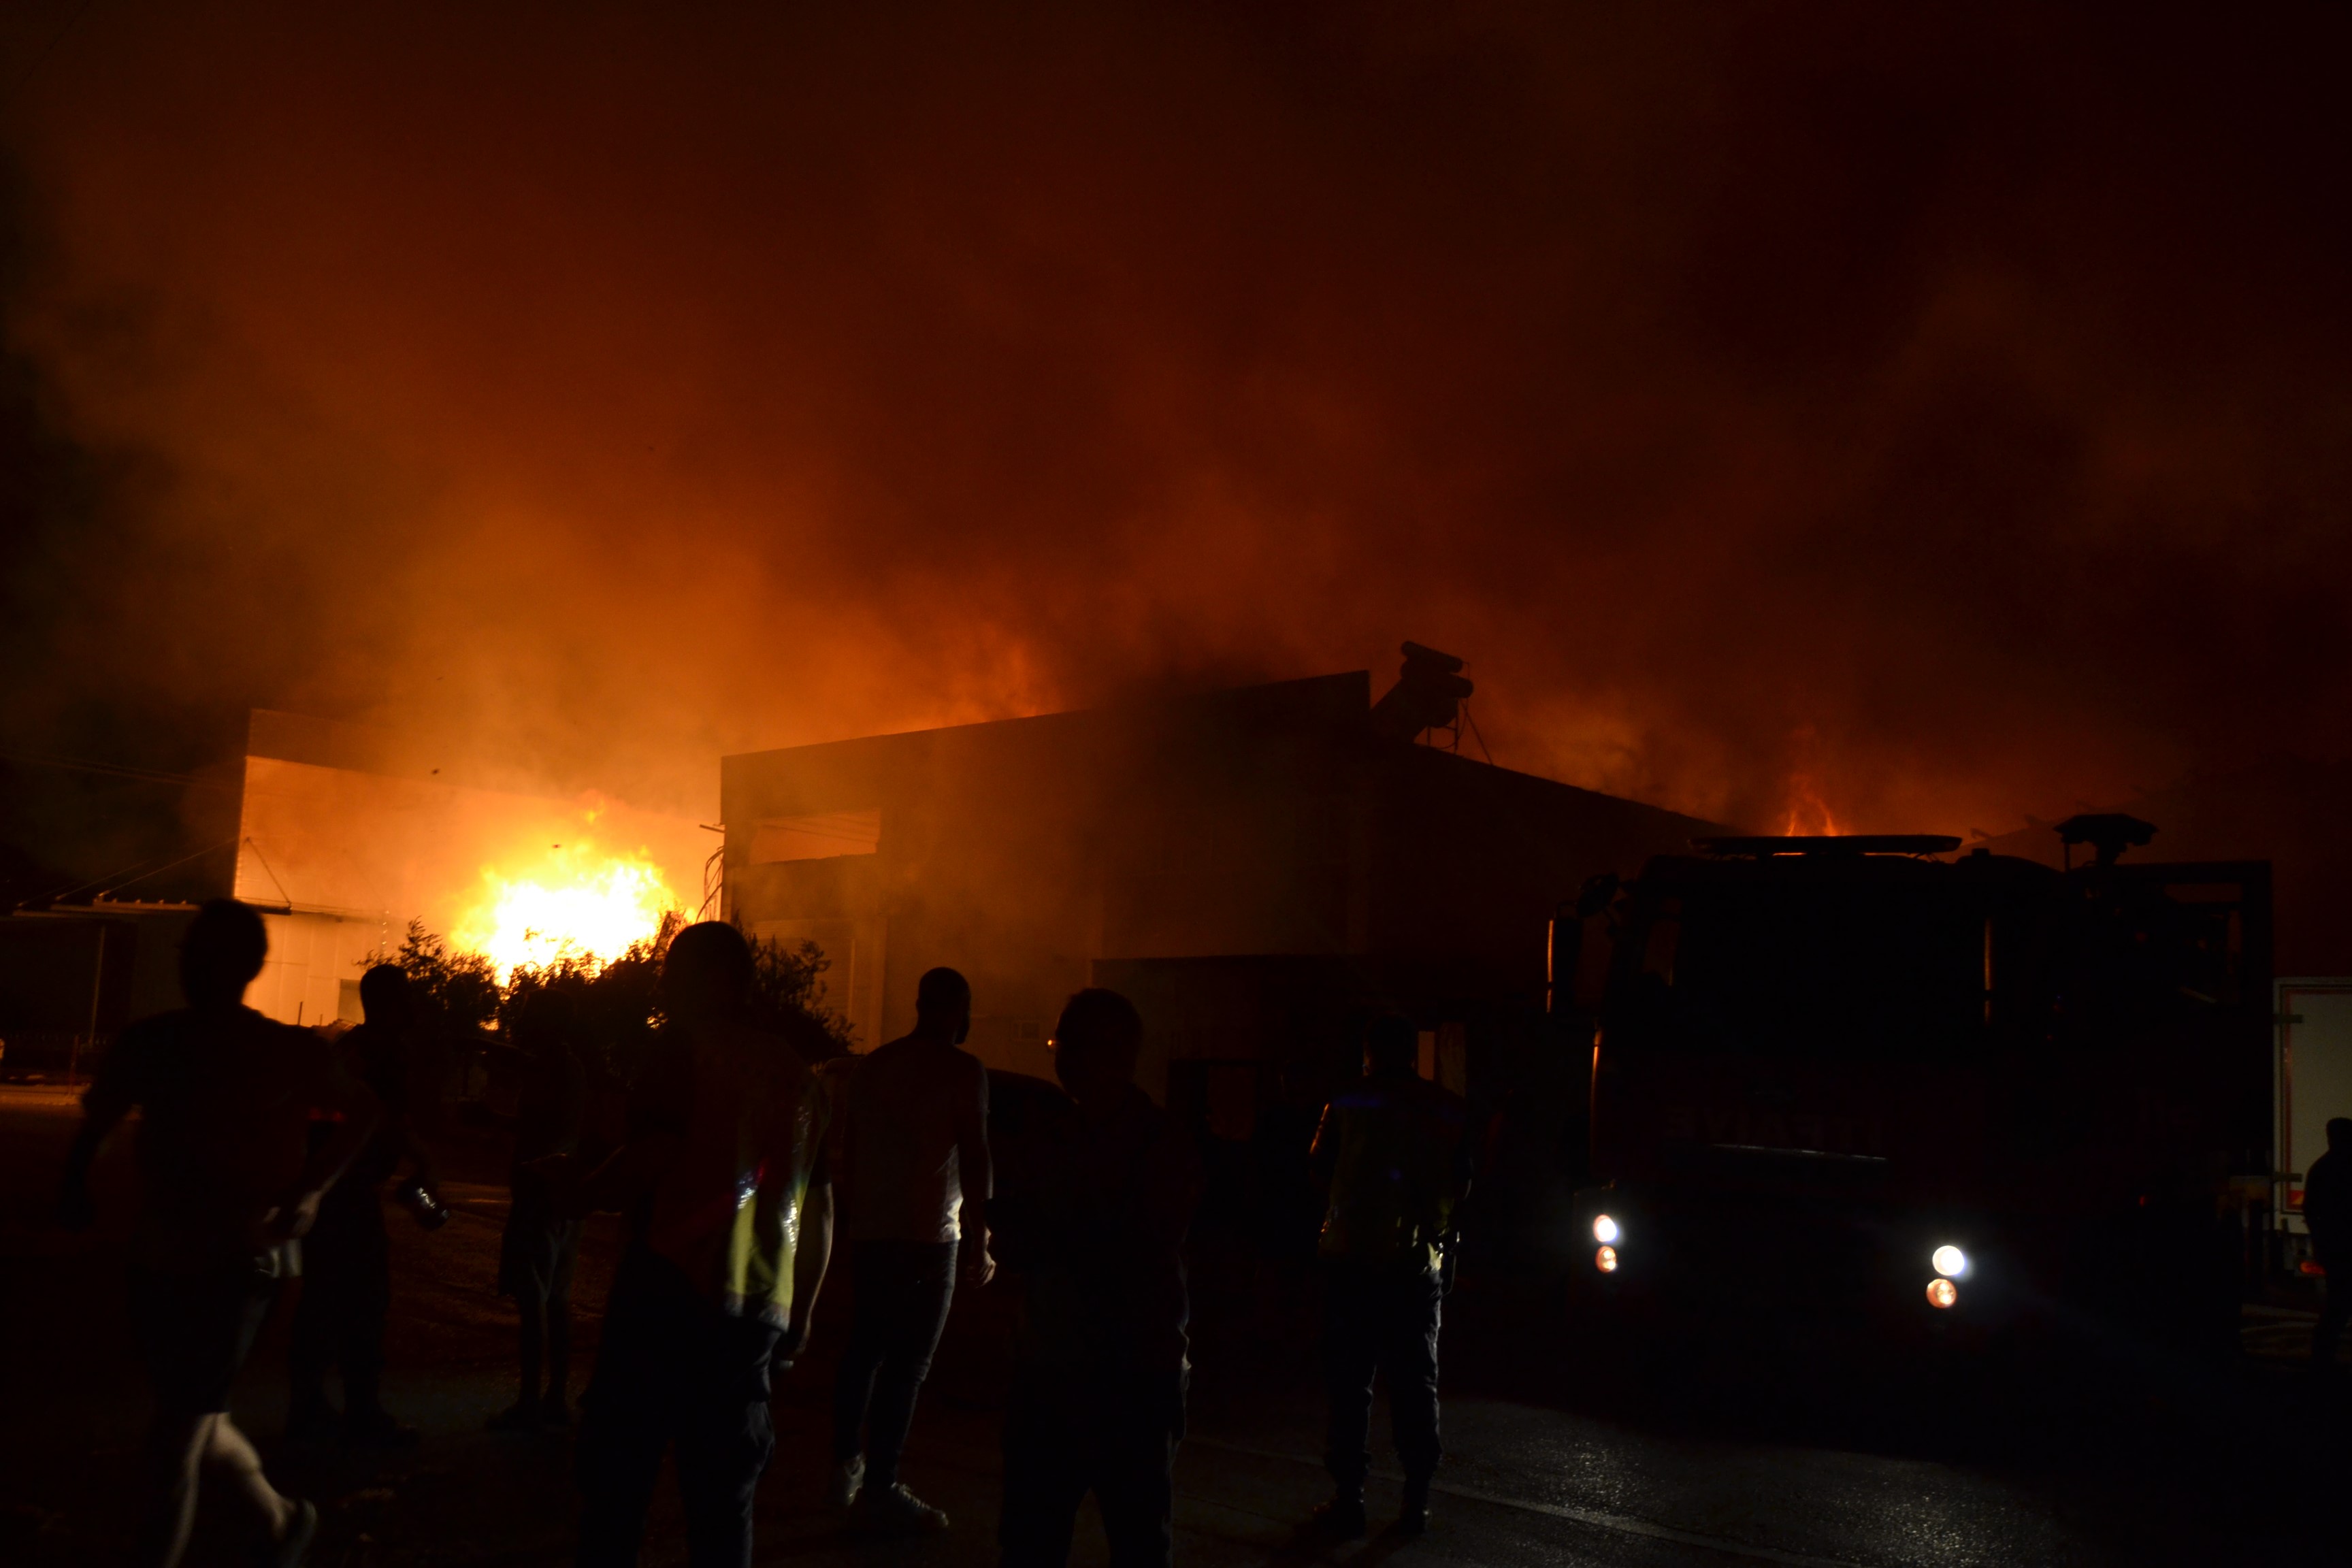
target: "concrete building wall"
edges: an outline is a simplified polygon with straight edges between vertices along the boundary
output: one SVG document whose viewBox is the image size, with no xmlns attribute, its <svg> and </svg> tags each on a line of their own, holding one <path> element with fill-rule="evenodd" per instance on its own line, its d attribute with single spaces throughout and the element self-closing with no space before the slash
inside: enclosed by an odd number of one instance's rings
<svg viewBox="0 0 2352 1568">
<path fill-rule="evenodd" d="M 456 761 L 430 753 L 408 738 L 356 726 L 256 710 L 243 766 L 233 895 L 269 912 L 272 955 L 250 998 L 268 1016 L 309 1023 L 356 1016 L 355 985 L 367 954 L 396 950 L 412 918 L 441 936 L 464 940 L 508 883 L 571 886 L 617 861 L 653 867 L 674 906 L 691 915 L 699 910 L 710 837 L 689 819 L 637 809 L 589 792 L 567 800 L 457 781 Z"/>
<path fill-rule="evenodd" d="M 417 917 L 445 935 L 463 912 L 486 899 L 486 877 L 541 874 L 563 854 L 557 847 L 651 860 L 685 909 L 698 906 L 708 839 L 690 821 L 630 808 L 594 797 L 566 801 L 263 756 L 247 758 L 234 896 L 260 906 L 355 914 L 404 922 Z"/>
<path fill-rule="evenodd" d="M 832 960 L 827 1003 L 845 1013 L 863 1048 L 908 1027 L 917 976 L 935 963 L 963 969 L 975 985 L 974 1048 L 994 1068 L 1051 1076 L 1045 1036 L 1066 994 L 1122 963 L 1250 958 L 1300 961 L 1264 972 L 1293 978 L 1318 963 L 1486 995 L 1514 990 L 1540 994 L 1546 920 L 1594 871 L 1634 872 L 1651 853 L 1681 848 L 1709 824 L 1371 734 L 1370 675 L 1357 672 L 1200 698 L 835 742 L 722 760 L 727 912 L 754 934 L 818 942 Z M 1255 997 L 1264 987 L 1235 982 L 1217 994 Z M 1214 1034 L 1221 1026 L 1195 1019 L 1170 1028 Z M 1173 1034 L 1156 1051 L 1186 1049 Z M 1364 984 L 1318 982 L 1335 993 Z"/>
<path fill-rule="evenodd" d="M 1033 1071 L 1045 1063 L 1043 1030 L 1060 994 L 1083 983 L 1100 924 L 1099 895 L 1090 875 L 1098 789 L 1090 767 L 1071 765 L 1080 727 L 1044 719 L 833 743 L 722 762 L 728 913 L 753 935 L 817 942 L 831 960 L 825 1005 L 845 1015 L 862 1048 L 890 1037 L 910 1024 L 914 980 L 926 967 L 952 961 L 973 979 L 977 1002 L 976 1041 L 992 1061 Z M 821 840 L 804 828 L 846 814 L 871 816 L 877 828 L 870 842 Z"/>
</svg>

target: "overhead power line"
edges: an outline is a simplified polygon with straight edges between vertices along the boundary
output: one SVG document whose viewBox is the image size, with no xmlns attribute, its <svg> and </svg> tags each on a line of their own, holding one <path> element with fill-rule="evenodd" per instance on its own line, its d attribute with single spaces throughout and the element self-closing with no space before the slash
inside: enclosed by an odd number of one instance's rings
<svg viewBox="0 0 2352 1568">
<path fill-rule="evenodd" d="M 96 889 L 96 897 L 103 897 L 235 845 L 238 840 L 232 838 L 210 845 L 162 864 L 151 865 L 159 857 L 151 857 L 47 896 L 49 902 L 62 901 Z"/>
<path fill-rule="evenodd" d="M 33 766 L 83 773 L 143 782 L 236 792 L 241 790 L 241 782 L 105 763 L 57 757 L 11 751 L 0 751 L 0 760 Z"/>
</svg>

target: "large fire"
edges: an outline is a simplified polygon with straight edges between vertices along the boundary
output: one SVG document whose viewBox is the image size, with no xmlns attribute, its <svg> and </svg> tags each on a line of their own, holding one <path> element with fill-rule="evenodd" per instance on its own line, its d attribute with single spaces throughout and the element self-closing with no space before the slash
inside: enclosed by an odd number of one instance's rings
<svg viewBox="0 0 2352 1568">
<path fill-rule="evenodd" d="M 551 846 L 534 867 L 520 872 L 484 867 L 480 899 L 455 922 L 452 936 L 455 945 L 487 956 L 503 984 L 517 968 L 536 967 L 567 960 L 594 967 L 621 956 L 631 945 L 656 936 L 664 913 L 680 908 L 659 867 L 641 853 L 616 856 L 583 843 Z"/>
</svg>

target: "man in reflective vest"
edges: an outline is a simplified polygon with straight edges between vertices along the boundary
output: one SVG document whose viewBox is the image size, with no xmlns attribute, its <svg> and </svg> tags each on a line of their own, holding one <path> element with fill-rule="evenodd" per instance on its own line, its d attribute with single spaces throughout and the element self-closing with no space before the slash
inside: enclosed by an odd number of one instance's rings
<svg viewBox="0 0 2352 1568">
<path fill-rule="evenodd" d="M 618 1206 L 629 1215 L 631 1238 L 612 1288 L 594 1370 L 585 1395 L 577 1463 L 583 1496 L 579 1563 L 591 1568 L 635 1564 L 662 1459 L 674 1449 L 692 1568 L 749 1568 L 754 1491 L 774 1447 L 769 1407 L 773 1373 L 800 1350 L 831 1248 L 832 1191 L 823 1155 L 829 1116 L 824 1089 L 787 1042 L 743 1022 L 753 976 L 751 948 L 732 926 L 707 921 L 681 931 L 666 953 L 661 984 L 667 1026 L 658 1055 L 634 1088 L 629 1141 L 583 1184 L 561 1155 L 545 1165 L 561 1212 Z"/>
</svg>

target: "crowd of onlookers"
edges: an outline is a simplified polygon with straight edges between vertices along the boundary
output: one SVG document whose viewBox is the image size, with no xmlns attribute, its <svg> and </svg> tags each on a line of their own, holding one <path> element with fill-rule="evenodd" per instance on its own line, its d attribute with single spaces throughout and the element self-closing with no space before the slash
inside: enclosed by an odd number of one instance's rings
<svg viewBox="0 0 2352 1568">
<path fill-rule="evenodd" d="M 570 1289 L 586 1215 L 620 1212 L 627 1233 L 577 1419 L 580 1562 L 635 1563 L 663 1461 L 673 1462 L 697 1565 L 750 1563 L 753 1494 L 772 1450 L 771 1379 L 801 1352 L 841 1234 L 851 1279 L 852 1325 L 835 1378 L 830 1504 L 877 1534 L 947 1530 L 948 1516 L 908 1489 L 899 1464 L 923 1383 L 956 1293 L 1003 1276 L 1020 1299 L 996 1533 L 1006 1564 L 1063 1564 L 1082 1500 L 1095 1496 L 1118 1564 L 1168 1563 L 1173 1555 L 1172 1478 L 1191 1374 L 1185 1242 L 1202 1181 L 1192 1137 L 1134 1081 L 1144 1022 L 1123 995 L 1090 988 L 1070 997 L 1050 1042 L 1062 1092 L 1024 1105 L 1021 1136 L 991 1149 L 989 1073 L 967 1050 L 971 991 L 951 968 L 922 975 L 909 1034 L 821 1072 L 752 1017 L 753 950 L 731 925 L 707 921 L 678 931 L 661 958 L 661 1033 L 627 1087 L 625 1126 L 590 1137 L 592 1089 L 569 997 L 551 988 L 523 999 L 499 1047 L 512 1091 L 511 1201 L 499 1254 L 499 1286 L 519 1309 L 520 1393 L 491 1424 L 505 1431 L 572 1425 Z M 285 1280 L 305 1276 L 292 1331 L 290 1440 L 385 1447 L 415 1442 L 380 1399 L 385 1321 L 392 1300 L 386 1200 L 437 1224 L 436 1173 L 412 1100 L 419 1016 L 405 974 L 383 964 L 362 979 L 363 1022 L 331 1043 L 242 1005 L 267 951 L 258 914 L 226 900 L 201 910 L 181 950 L 186 1007 L 132 1025 L 102 1060 L 67 1166 L 60 1218 L 91 1223 L 89 1170 L 103 1140 L 136 1109 L 142 1201 L 128 1263 L 135 1330 L 156 1403 L 137 1560 L 168 1568 L 185 1548 L 201 1479 L 236 1492 L 250 1508 L 264 1562 L 299 1564 L 319 1525 L 312 1503 L 279 1493 L 227 1411 L 231 1385 Z M 1340 1537 L 1362 1533 L 1372 1383 L 1386 1380 L 1407 1485 L 1400 1528 L 1420 1531 L 1438 1458 L 1437 1342 L 1454 1206 L 1467 1187 L 1462 1102 L 1415 1075 L 1412 1026 L 1385 1019 L 1370 1027 L 1364 1079 L 1324 1108 L 1310 1162 L 1328 1198 L 1323 1226 L 1329 1468 L 1338 1489 L 1314 1524 Z"/>
</svg>

